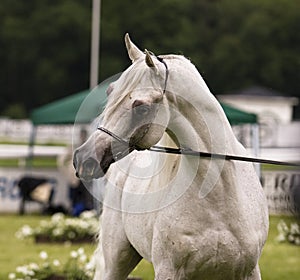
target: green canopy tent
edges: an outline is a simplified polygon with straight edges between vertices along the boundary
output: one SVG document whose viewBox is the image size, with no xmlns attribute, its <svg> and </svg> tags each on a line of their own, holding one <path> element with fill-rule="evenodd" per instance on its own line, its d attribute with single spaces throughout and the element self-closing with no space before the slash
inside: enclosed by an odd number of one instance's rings
<svg viewBox="0 0 300 280">
<path fill-rule="evenodd" d="M 98 115 L 102 112 L 106 104 L 106 94 L 105 92 L 108 84 L 102 85 L 92 91 L 86 90 L 69 96 L 32 110 L 30 118 L 34 126 L 40 125 L 63 124 L 84 123 L 89 123 Z M 223 103 L 221 105 L 231 125 L 246 124 L 253 124 L 257 123 L 257 116 L 254 114 L 245 112 Z"/>
<path fill-rule="evenodd" d="M 90 122 L 103 111 L 107 100 L 106 91 L 110 83 L 118 79 L 121 74 L 119 73 L 105 80 L 98 86 L 92 90 L 85 90 L 42 106 L 32 111 L 30 117 L 34 127 L 40 125 L 63 124 L 75 124 L 73 123 L 81 124 Z M 246 124 L 257 124 L 257 116 L 254 114 L 242 111 L 238 109 L 223 103 L 220 103 L 231 125 Z"/>
<path fill-rule="evenodd" d="M 250 113 L 240 110 L 236 108 L 223 103 L 221 103 L 221 105 L 231 125 L 248 124 L 257 124 L 257 115 L 252 113 Z"/>
<path fill-rule="evenodd" d="M 85 90 L 80 92 L 58 100 L 40 107 L 32 111 L 30 117 L 32 122 L 34 126 L 43 125 L 63 124 L 84 123 L 88 123 L 92 120 L 103 111 L 106 103 L 106 88 L 108 87 L 108 83 L 104 83 L 98 87 L 92 90 Z"/>
<path fill-rule="evenodd" d="M 40 125 L 67 124 L 82 124 L 89 123 L 103 111 L 107 101 L 106 90 L 112 81 L 116 80 L 117 76 L 115 76 L 103 82 L 99 86 L 92 90 L 86 90 L 69 96 L 45 105 L 33 110 L 30 117 L 33 124 L 33 130 L 31 136 L 29 155 L 30 159 L 32 156 L 32 148 L 35 141 L 36 127 Z M 257 155 L 259 146 L 258 141 L 258 135 L 257 116 L 254 114 L 245 112 L 223 103 L 221 105 L 231 125 L 248 124 L 252 124 L 252 142 L 254 149 L 254 154 Z"/>
</svg>

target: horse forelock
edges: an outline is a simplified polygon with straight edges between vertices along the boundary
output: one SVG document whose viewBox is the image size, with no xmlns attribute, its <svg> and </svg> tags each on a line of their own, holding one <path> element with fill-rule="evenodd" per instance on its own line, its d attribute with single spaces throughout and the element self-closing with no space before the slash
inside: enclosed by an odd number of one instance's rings
<svg viewBox="0 0 300 280">
<path fill-rule="evenodd" d="M 110 88 L 108 96 L 108 101 L 105 109 L 101 115 L 109 118 L 118 108 L 127 97 L 129 95 L 135 90 L 156 89 L 163 91 L 164 83 L 166 72 L 165 68 L 162 63 L 157 60 L 156 65 L 161 69 L 157 72 L 147 66 L 144 58 L 140 58 L 124 71 L 118 80 Z M 182 76 L 183 71 L 191 73 L 187 75 L 190 79 L 195 74 L 195 79 L 199 79 L 199 74 L 195 67 L 190 60 L 182 55 L 167 54 L 158 56 L 164 60 L 170 73 L 174 71 L 176 75 Z M 167 83 L 167 88 L 171 84 Z"/>
<path fill-rule="evenodd" d="M 144 59 L 140 59 L 137 61 L 124 71 L 120 77 L 110 88 L 108 96 L 108 101 L 105 109 L 103 114 L 110 114 L 121 104 L 123 100 L 135 90 L 140 90 L 146 88 L 159 88 L 163 89 L 159 85 L 159 79 L 164 79 L 164 73 L 154 73 L 152 69 L 151 69 L 144 63 Z"/>
</svg>

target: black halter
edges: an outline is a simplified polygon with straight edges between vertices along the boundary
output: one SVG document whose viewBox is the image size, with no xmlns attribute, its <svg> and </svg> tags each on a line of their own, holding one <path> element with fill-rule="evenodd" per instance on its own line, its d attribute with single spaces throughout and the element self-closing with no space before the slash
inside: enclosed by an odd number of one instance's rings
<svg viewBox="0 0 300 280">
<path fill-rule="evenodd" d="M 150 151 L 164 153 L 182 155 L 193 156 L 207 158 L 215 159 L 232 160 L 248 162 L 270 164 L 274 165 L 295 166 L 300 166 L 300 163 L 296 163 L 286 162 L 264 159 L 249 157 L 221 154 L 206 152 L 197 151 L 187 148 L 174 148 L 158 146 L 153 146 L 148 149 Z M 123 157 L 130 152 L 134 150 L 146 150 L 140 147 L 139 147 L 137 142 L 147 133 L 151 125 L 151 122 L 146 128 L 143 134 L 143 136 L 133 143 L 129 141 L 123 139 L 112 132 L 101 126 L 97 128 L 99 130 L 107 134 L 116 140 L 121 144 L 128 147 L 121 152 L 120 152 L 115 155 L 115 161 Z M 159 62 L 163 63 L 165 67 L 165 79 L 163 91 L 163 94 L 165 94 L 169 75 L 169 70 L 167 65 L 163 58 L 156 56 Z"/>
<path fill-rule="evenodd" d="M 215 159 L 232 160 L 248 162 L 259 163 L 270 164 L 275 165 L 296 166 L 300 166 L 300 163 L 295 163 L 278 161 L 272 160 L 264 159 L 249 157 L 245 157 L 232 155 L 228 155 L 215 153 L 196 151 L 188 148 L 174 148 L 159 146 L 154 145 L 148 149 L 150 151 L 164 153 L 182 155 L 194 156 L 199 157 Z M 98 129 L 107 134 L 122 144 L 126 145 L 130 151 L 135 150 L 143 150 L 137 145 L 132 145 L 127 141 L 121 138 L 115 134 L 108 130 L 103 127 L 98 127 Z M 118 159 L 118 153 L 115 157 Z"/>
<path fill-rule="evenodd" d="M 165 67 L 165 79 L 163 91 L 163 94 L 165 94 L 168 80 L 169 72 L 169 71 L 168 67 L 166 63 L 163 59 L 164 58 L 162 58 L 158 56 L 155 57 L 157 58 L 159 62 L 163 63 Z"/>
</svg>

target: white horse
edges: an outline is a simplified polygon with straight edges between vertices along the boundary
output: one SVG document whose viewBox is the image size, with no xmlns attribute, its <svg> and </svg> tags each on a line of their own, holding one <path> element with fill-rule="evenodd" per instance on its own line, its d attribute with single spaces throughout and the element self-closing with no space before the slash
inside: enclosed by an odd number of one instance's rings
<svg viewBox="0 0 300 280">
<path fill-rule="evenodd" d="M 78 176 L 86 180 L 105 176 L 107 184 L 101 221 L 101 230 L 98 259 L 98 268 L 95 279 L 121 280 L 126 278 L 143 257 L 153 264 L 156 280 L 179 279 L 261 279 L 258 262 L 268 231 L 268 214 L 266 200 L 258 178 L 251 163 L 193 156 L 158 153 L 145 150 L 157 143 L 200 151 L 245 155 L 245 150 L 236 139 L 220 105 L 211 93 L 195 67 L 184 56 L 174 55 L 166 55 L 158 57 L 147 51 L 143 52 L 136 47 L 126 34 L 125 41 L 129 56 L 133 63 L 108 90 L 108 103 L 102 115 L 101 130 L 95 131 L 85 143 L 74 152 L 74 163 Z"/>
</svg>

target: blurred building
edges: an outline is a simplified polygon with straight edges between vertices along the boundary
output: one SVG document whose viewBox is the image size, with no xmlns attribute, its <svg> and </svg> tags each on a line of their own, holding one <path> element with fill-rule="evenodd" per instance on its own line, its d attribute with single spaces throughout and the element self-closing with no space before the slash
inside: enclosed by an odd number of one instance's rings
<svg viewBox="0 0 300 280">
<path fill-rule="evenodd" d="M 300 162 L 300 121 L 293 120 L 293 112 L 295 107 L 298 103 L 298 98 L 292 97 L 288 97 L 281 93 L 270 89 L 258 86 L 253 87 L 231 92 L 225 95 L 217 96 L 222 103 L 228 104 L 244 111 L 254 113 L 258 116 L 260 140 L 260 149 L 259 156 L 263 158 L 291 162 Z M 279 166 L 271 166 L 267 169 L 263 169 L 261 176 L 262 183 L 268 202 L 269 212 L 272 214 L 293 214 L 300 213 L 300 170 L 298 169 Z M 251 129 L 249 125 L 232 127 L 238 139 L 251 151 Z"/>
<path fill-rule="evenodd" d="M 260 146 L 272 148 L 278 147 L 287 148 L 300 148 L 300 121 L 293 121 L 293 112 L 294 108 L 298 103 L 298 98 L 294 97 L 288 97 L 281 93 L 268 88 L 258 86 L 254 86 L 248 88 L 230 92 L 226 94 L 217 96 L 220 101 L 245 111 L 257 114 L 260 127 Z M 247 134 L 247 128 L 243 128 L 235 129 L 238 137 L 244 145 L 249 146 L 249 142 Z"/>
</svg>

